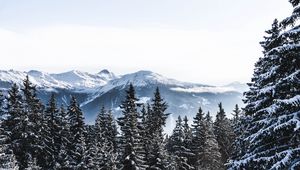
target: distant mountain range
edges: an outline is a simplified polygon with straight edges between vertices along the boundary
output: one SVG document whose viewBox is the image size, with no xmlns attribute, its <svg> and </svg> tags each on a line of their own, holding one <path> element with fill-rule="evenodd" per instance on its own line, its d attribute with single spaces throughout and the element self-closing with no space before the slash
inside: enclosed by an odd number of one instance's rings
<svg viewBox="0 0 300 170">
<path fill-rule="evenodd" d="M 149 102 L 156 87 L 159 87 L 163 97 L 167 102 L 169 107 L 167 111 L 172 114 L 170 120 L 180 115 L 186 115 L 193 117 L 200 105 L 204 111 L 210 111 L 214 116 L 217 110 L 217 103 L 222 102 L 226 111 L 230 113 L 236 103 L 242 106 L 242 93 L 248 89 L 247 85 L 236 82 L 223 86 L 215 86 L 193 83 L 183 82 L 165 77 L 159 74 L 149 71 L 140 71 L 133 73 L 118 76 L 111 72 L 105 69 L 95 74 L 74 70 L 67 72 L 56 74 L 52 74 L 34 70 L 26 72 L 11 70 L 4 70 L 0 71 L 0 86 L 1 90 L 6 91 L 9 89 L 12 83 L 16 83 L 21 86 L 24 79 L 28 74 L 30 80 L 38 87 L 38 94 L 43 102 L 47 102 L 51 93 L 55 93 L 59 104 L 67 105 L 71 95 L 76 96 L 81 107 L 85 114 L 86 120 L 89 124 L 93 122 L 99 109 L 103 105 L 107 108 L 112 109 L 117 117 L 120 113 L 119 105 L 125 96 L 125 91 L 131 82 L 135 86 L 137 95 L 141 103 Z"/>
</svg>

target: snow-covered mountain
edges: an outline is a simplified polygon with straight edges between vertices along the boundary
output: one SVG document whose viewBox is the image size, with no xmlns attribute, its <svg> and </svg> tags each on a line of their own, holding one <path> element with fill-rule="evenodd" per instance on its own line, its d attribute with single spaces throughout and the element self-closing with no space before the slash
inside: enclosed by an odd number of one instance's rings
<svg viewBox="0 0 300 170">
<path fill-rule="evenodd" d="M 107 70 L 103 70 L 96 74 L 92 74 L 75 70 L 57 74 L 52 74 L 35 70 L 31 70 L 27 72 L 24 72 L 12 70 L 7 71 L 3 70 L 0 70 L 0 81 L 9 84 L 13 83 L 17 83 L 18 85 L 22 85 L 22 82 L 28 74 L 30 79 L 37 87 L 42 88 L 54 88 L 67 89 L 80 90 L 78 91 L 85 90 L 91 90 L 105 85 L 109 81 L 117 77 L 112 73 Z"/>
<path fill-rule="evenodd" d="M 242 104 L 242 92 L 247 90 L 247 86 L 243 84 L 236 82 L 223 86 L 213 86 L 201 84 L 183 82 L 165 77 L 159 74 L 148 71 L 139 71 L 134 73 L 117 76 L 107 70 L 103 70 L 98 73 L 93 74 L 74 70 L 58 74 L 54 74 L 33 70 L 26 72 L 11 70 L 0 71 L 0 88 L 5 91 L 10 87 L 12 83 L 17 83 L 20 87 L 27 74 L 31 81 L 37 86 L 39 95 L 43 102 L 47 101 L 51 93 L 56 93 L 58 103 L 67 105 L 71 95 L 76 96 L 84 112 L 88 122 L 93 122 L 97 112 L 102 105 L 113 110 L 116 115 L 120 114 L 120 110 L 119 106 L 125 95 L 125 91 L 131 82 L 135 86 L 138 98 L 140 103 L 149 102 L 156 87 L 159 87 L 162 95 L 168 103 L 169 107 L 167 111 L 171 113 L 173 118 L 179 115 L 185 115 L 194 116 L 200 105 L 205 111 L 211 111 L 213 115 L 217 111 L 217 102 L 223 102 L 225 109 L 229 112 L 232 110 L 235 104 Z"/>
</svg>

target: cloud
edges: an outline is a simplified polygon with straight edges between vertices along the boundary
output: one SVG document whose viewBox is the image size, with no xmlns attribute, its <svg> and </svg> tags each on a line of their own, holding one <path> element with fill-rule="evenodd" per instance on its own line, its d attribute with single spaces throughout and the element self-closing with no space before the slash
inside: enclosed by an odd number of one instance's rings
<svg viewBox="0 0 300 170">
<path fill-rule="evenodd" d="M 225 92 L 236 91 L 234 88 L 230 87 L 201 87 L 185 88 L 177 87 L 175 88 L 171 88 L 171 90 L 182 92 L 195 93 L 203 93 L 207 92 L 212 93 L 223 93 Z"/>
</svg>

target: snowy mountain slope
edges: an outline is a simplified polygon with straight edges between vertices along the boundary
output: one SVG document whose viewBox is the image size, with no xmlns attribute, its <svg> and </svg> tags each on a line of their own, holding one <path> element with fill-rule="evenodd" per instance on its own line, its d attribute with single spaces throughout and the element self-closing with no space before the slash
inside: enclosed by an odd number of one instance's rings
<svg viewBox="0 0 300 170">
<path fill-rule="evenodd" d="M 0 70 L 0 81 L 4 83 L 17 83 L 20 87 L 22 84 L 22 82 L 25 78 L 27 74 L 31 81 L 40 88 L 59 88 L 63 89 L 86 90 L 90 90 L 105 85 L 109 80 L 117 78 L 114 74 L 106 70 L 102 70 L 102 71 L 96 74 L 92 74 L 75 70 L 63 73 L 55 74 L 51 74 L 44 72 L 33 70 L 26 72 L 17 71 L 13 70 L 6 71 L 4 70 Z"/>
<path fill-rule="evenodd" d="M 200 105 L 204 110 L 209 111 L 216 112 L 218 102 L 223 102 L 225 107 L 229 111 L 231 111 L 235 104 L 242 104 L 242 94 L 233 87 L 227 86 L 221 87 L 192 83 L 188 83 L 170 79 L 159 74 L 148 71 L 140 71 L 130 74 L 124 75 L 110 81 L 105 85 L 98 88 L 94 94 L 89 95 L 88 100 L 80 105 L 84 110 L 90 113 L 96 113 L 99 109 L 99 105 L 103 105 L 113 110 L 117 115 L 120 114 L 119 106 L 125 95 L 125 91 L 131 82 L 134 86 L 140 103 L 149 102 L 156 87 L 159 87 L 162 95 L 168 103 L 169 107 L 168 112 L 173 113 L 172 115 L 176 116 L 180 114 L 194 115 L 199 107 Z M 88 117 L 93 119 L 95 114 L 88 116 Z M 89 109 L 93 107 L 93 111 Z"/>
<path fill-rule="evenodd" d="M 96 115 L 101 105 L 113 110 L 116 115 L 120 115 L 120 110 L 119 106 L 125 95 L 125 91 L 131 82 L 135 86 L 137 95 L 141 103 L 149 102 L 156 87 L 159 87 L 162 95 L 168 103 L 169 107 L 167 111 L 171 113 L 173 117 L 180 115 L 188 115 L 192 118 L 200 105 L 206 111 L 210 110 L 213 116 L 216 111 L 218 102 L 223 102 L 226 111 L 230 112 L 235 104 L 242 104 L 242 84 L 235 82 L 225 86 L 213 86 L 194 83 L 187 83 L 168 78 L 156 73 L 149 71 L 140 71 L 133 73 L 120 76 L 116 76 L 107 70 L 103 70 L 97 74 L 92 74 L 75 70 L 57 74 L 52 74 L 34 70 L 23 72 L 13 70 L 3 71 L 0 72 L 0 88 L 4 90 L 8 89 L 13 82 L 22 85 L 23 79 L 28 75 L 30 79 L 38 88 L 38 94 L 44 103 L 47 101 L 51 93 L 55 93 L 59 104 L 67 105 L 71 95 L 76 96 L 85 114 L 87 122 L 93 122 Z"/>
</svg>

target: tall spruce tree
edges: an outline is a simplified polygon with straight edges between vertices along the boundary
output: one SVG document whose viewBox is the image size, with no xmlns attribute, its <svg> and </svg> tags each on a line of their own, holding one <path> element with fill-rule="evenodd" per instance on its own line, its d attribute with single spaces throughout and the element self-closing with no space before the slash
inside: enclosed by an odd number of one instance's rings
<svg viewBox="0 0 300 170">
<path fill-rule="evenodd" d="M 96 143 L 95 136 L 96 138 L 95 131 L 95 126 L 93 125 L 86 125 L 85 127 L 87 134 L 86 132 L 85 141 L 86 145 L 85 154 L 85 164 L 87 169 L 100 169 L 97 166 L 97 162 L 96 164 L 95 159 L 97 152 Z"/>
<path fill-rule="evenodd" d="M 64 170 L 65 169 L 70 169 L 72 168 L 71 164 L 70 164 L 72 160 L 70 148 L 71 144 L 71 143 L 70 124 L 68 115 L 63 105 L 62 105 L 59 110 L 59 121 L 60 133 L 59 131 L 61 141 L 60 145 L 60 149 L 59 151 L 57 160 L 55 168 L 58 169 Z"/>
<path fill-rule="evenodd" d="M 232 114 L 233 116 L 233 124 L 237 124 L 237 123 L 239 120 L 241 116 L 242 112 L 239 107 L 238 104 L 236 104 Z"/>
<path fill-rule="evenodd" d="M 84 119 L 83 114 L 74 96 L 72 96 L 67 112 L 70 124 L 70 138 L 69 155 L 70 155 L 72 159 L 70 163 L 74 169 L 85 169 L 86 167 L 84 162 L 85 160 L 85 137 L 86 133 Z"/>
<path fill-rule="evenodd" d="M 58 160 L 58 156 L 60 151 L 61 141 L 61 133 L 60 135 L 61 129 L 59 117 L 59 110 L 56 103 L 55 96 L 56 95 L 52 94 L 46 107 L 44 113 L 44 120 L 43 137 L 45 141 L 45 145 L 46 155 L 43 155 L 46 157 L 46 161 L 47 165 L 46 164 L 45 168 L 54 169 Z"/>
<path fill-rule="evenodd" d="M 23 105 L 23 99 L 20 93 L 19 88 L 16 84 L 13 84 L 11 88 L 8 92 L 8 96 L 6 98 L 7 102 L 6 107 L 6 117 L 4 121 L 3 119 L 3 123 L 5 127 L 5 132 L 10 133 L 10 137 L 7 142 L 11 144 L 10 147 L 15 156 L 20 169 L 24 169 L 28 167 L 28 160 L 29 152 L 27 152 L 27 146 L 25 141 L 26 137 L 26 132 L 28 120 L 27 115 L 24 114 Z"/>
<path fill-rule="evenodd" d="M 167 148 L 171 154 L 174 154 L 174 156 L 176 164 L 176 169 L 183 170 L 188 170 L 193 169 L 193 165 L 192 167 L 188 162 L 188 159 L 190 155 L 190 151 L 189 149 L 185 147 L 185 136 L 183 123 L 180 115 L 178 118 L 176 122 L 176 125 L 174 129 L 172 134 L 169 139 Z"/>
<path fill-rule="evenodd" d="M 188 123 L 189 120 L 188 119 L 186 115 L 183 120 L 184 124 L 183 122 L 183 126 L 184 136 L 183 145 L 186 149 L 185 154 L 187 158 L 187 161 L 190 166 L 190 169 L 194 169 L 192 168 L 193 164 L 193 159 L 195 156 L 195 155 L 192 151 L 193 147 L 192 146 L 192 131 Z"/>
<path fill-rule="evenodd" d="M 300 148 L 299 144 L 300 138 L 300 96 L 300 67 L 299 26 L 298 20 L 300 16 L 299 0 L 290 0 L 294 8 L 292 15 L 283 20 L 279 25 L 279 34 L 273 34 L 274 31 L 270 32 L 268 37 L 274 37 L 268 40 L 272 46 L 267 45 L 264 49 L 264 55 L 255 65 L 255 69 L 250 87 L 250 91 L 245 94 L 246 100 L 245 112 L 250 117 L 249 124 L 246 128 L 246 132 L 241 137 L 241 148 L 244 150 L 236 156 L 229 164 L 229 169 L 300 169 Z"/>
<path fill-rule="evenodd" d="M 216 119 L 214 123 L 214 133 L 216 137 L 218 144 L 220 148 L 221 158 L 223 164 L 227 162 L 230 157 L 232 150 L 232 145 L 234 141 L 234 131 L 231 125 L 231 123 L 229 119 L 226 116 L 225 112 L 223 108 L 222 103 L 219 103 L 218 108 L 219 106 L 219 111 L 217 112 Z"/>
<path fill-rule="evenodd" d="M 151 149 L 150 142 L 151 144 L 150 140 L 151 136 L 149 132 L 149 127 L 151 126 L 149 121 L 150 117 L 149 117 L 151 113 L 151 107 L 149 103 L 147 103 L 147 111 L 145 104 L 142 105 L 141 114 L 141 125 L 140 129 L 141 135 L 141 141 L 144 153 L 144 161 L 148 168 L 151 163 L 151 159 L 150 158 L 151 156 L 150 151 Z"/>
<path fill-rule="evenodd" d="M 143 158 L 144 160 L 144 155 L 139 154 L 142 148 L 143 148 L 142 145 L 141 140 L 140 131 L 138 127 L 138 122 L 139 114 L 137 108 L 138 107 L 136 102 L 138 101 L 138 100 L 135 95 L 135 91 L 133 86 L 131 83 L 128 90 L 126 90 L 126 97 L 124 101 L 122 103 L 120 107 L 122 110 L 123 115 L 122 116 L 118 118 L 118 123 L 120 127 L 121 133 L 120 145 L 121 153 L 121 163 L 120 168 L 125 170 L 130 169 L 134 170 L 139 169 L 143 169 L 144 165 Z"/>
<path fill-rule="evenodd" d="M 149 155 L 148 165 L 149 169 L 165 169 L 168 165 L 167 157 L 167 153 L 165 149 L 162 145 L 164 140 L 163 128 L 166 124 L 166 120 L 169 114 L 165 113 L 167 108 L 167 104 L 162 98 L 158 87 L 157 87 L 154 93 L 154 97 L 152 100 L 151 106 L 152 107 L 148 106 L 147 119 L 145 123 L 146 123 L 146 128 L 147 134 L 146 138 L 147 142 Z"/>
<path fill-rule="evenodd" d="M 99 169 L 116 169 L 117 159 L 116 161 L 117 156 L 116 154 L 117 146 L 116 142 L 117 134 L 118 133 L 116 127 L 114 119 L 112 115 L 111 111 L 106 111 L 104 107 L 105 106 L 103 106 L 97 117 L 95 124 L 95 143 L 97 148 L 95 148 L 96 153 L 94 161 Z"/>
<path fill-rule="evenodd" d="M 221 152 L 220 154 L 218 143 L 214 134 L 213 130 L 213 126 L 211 117 L 208 113 L 205 117 L 204 122 L 202 127 L 204 132 L 203 137 L 202 151 L 199 153 L 199 157 L 198 157 L 196 169 L 199 170 L 219 170 L 224 169 L 224 166 L 221 159 Z"/>
<path fill-rule="evenodd" d="M 194 118 L 192 126 L 192 143 L 191 148 L 194 155 L 192 158 L 192 162 L 190 163 L 196 167 L 200 166 L 198 165 L 201 155 L 202 151 L 203 153 L 204 139 L 205 132 L 204 123 L 204 114 L 201 107 L 199 107 L 198 112 L 197 112 L 195 117 Z"/>
<path fill-rule="evenodd" d="M 23 86 L 21 89 L 23 93 L 23 105 L 25 120 L 22 121 L 27 121 L 25 126 L 25 131 L 23 135 L 25 137 L 24 141 L 26 146 L 26 154 L 29 154 L 29 156 L 32 160 L 36 160 L 36 167 L 46 168 L 47 166 L 47 161 L 46 161 L 44 156 L 47 151 L 45 149 L 45 141 L 43 137 L 42 126 L 43 128 L 43 109 L 44 107 L 41 102 L 37 97 L 37 93 L 36 86 L 31 83 L 28 76 L 27 75 L 25 79 L 23 82 Z"/>
<path fill-rule="evenodd" d="M 0 169 L 18 169 L 18 167 L 16 159 L 12 149 L 12 144 L 10 138 L 10 132 L 7 130 L 9 130 L 6 125 L 6 117 L 8 116 L 5 111 L 4 108 L 4 97 L 2 93 L 2 91 L 0 91 Z"/>
</svg>

